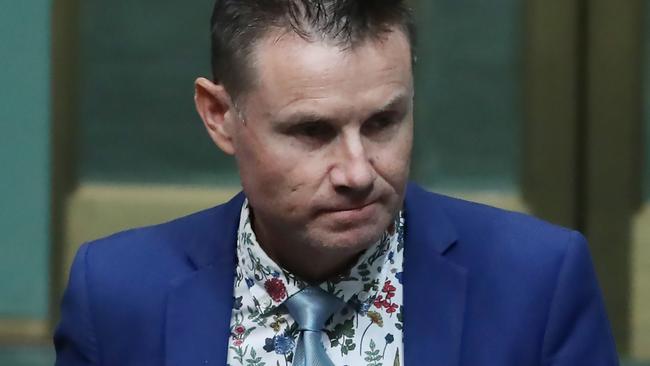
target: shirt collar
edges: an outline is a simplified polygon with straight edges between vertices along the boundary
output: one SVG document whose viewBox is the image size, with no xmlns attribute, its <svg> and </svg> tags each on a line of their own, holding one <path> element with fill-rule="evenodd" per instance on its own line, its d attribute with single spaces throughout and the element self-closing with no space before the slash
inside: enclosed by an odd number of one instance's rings
<svg viewBox="0 0 650 366">
<path fill-rule="evenodd" d="M 242 206 L 238 231 L 237 249 L 238 265 L 251 294 L 255 305 L 260 313 L 267 314 L 273 311 L 287 299 L 310 284 L 281 267 L 270 258 L 258 243 L 251 224 L 250 211 L 247 199 Z M 387 278 L 390 265 L 397 252 L 397 247 L 403 245 L 404 220 L 401 211 L 393 223 L 382 236 L 380 240 L 367 249 L 358 259 L 348 272 L 320 284 L 321 288 L 349 303 L 356 308 L 361 308 L 375 297 Z"/>
</svg>

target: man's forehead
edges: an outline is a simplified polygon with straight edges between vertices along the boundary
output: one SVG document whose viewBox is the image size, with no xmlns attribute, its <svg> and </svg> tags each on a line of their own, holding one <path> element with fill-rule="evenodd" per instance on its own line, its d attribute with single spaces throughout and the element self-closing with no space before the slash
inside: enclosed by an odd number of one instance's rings
<svg viewBox="0 0 650 366">
<path fill-rule="evenodd" d="M 283 103 L 287 104 L 301 98 L 317 99 L 321 96 L 331 97 L 334 90 L 341 93 L 364 93 L 381 87 L 386 88 L 402 89 L 402 93 L 412 93 L 412 74 L 410 58 L 410 47 L 406 35 L 398 30 L 387 34 L 380 39 L 370 39 L 351 48 L 344 48 L 332 42 L 320 41 L 308 41 L 291 32 L 272 33 L 263 38 L 256 47 L 254 54 L 255 84 L 251 90 L 277 98 L 285 98 Z M 389 98 L 399 92 L 391 92 Z"/>
<path fill-rule="evenodd" d="M 321 36 L 308 36 L 300 35 L 289 29 L 274 28 L 270 30 L 256 41 L 252 54 L 256 66 L 261 66 L 258 62 L 275 53 L 286 55 L 286 52 L 293 52 L 315 60 L 327 54 L 338 54 L 342 56 L 361 54 L 367 58 L 371 56 L 368 52 L 362 51 L 375 50 L 378 57 L 385 58 L 391 54 L 378 55 L 382 51 L 388 48 L 392 51 L 399 50 L 400 55 L 411 55 L 410 45 L 407 34 L 399 27 L 395 26 L 373 37 L 368 37 L 353 43 L 342 43 L 341 41 Z M 286 57 L 283 61 L 292 61 Z"/>
</svg>

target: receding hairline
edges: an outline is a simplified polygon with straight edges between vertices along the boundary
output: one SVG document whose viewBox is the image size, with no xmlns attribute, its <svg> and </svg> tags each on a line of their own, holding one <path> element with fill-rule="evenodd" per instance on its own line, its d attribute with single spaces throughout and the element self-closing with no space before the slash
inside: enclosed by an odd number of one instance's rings
<svg viewBox="0 0 650 366">
<path fill-rule="evenodd" d="M 326 35 L 315 33 L 308 38 L 303 34 L 296 32 L 290 27 L 273 26 L 261 33 L 250 46 L 250 51 L 247 56 L 244 67 L 246 74 L 244 79 L 248 81 L 238 92 L 236 95 L 230 95 L 241 104 L 249 91 L 257 85 L 256 83 L 260 80 L 259 71 L 259 52 L 261 52 L 262 44 L 276 44 L 281 41 L 286 37 L 296 37 L 303 40 L 308 43 L 317 44 L 322 44 L 327 46 L 339 48 L 343 52 L 352 52 L 356 49 L 370 43 L 384 43 L 390 35 L 396 33 L 400 34 L 406 42 L 412 67 L 415 61 L 409 31 L 406 27 L 399 24 L 387 25 L 383 32 L 360 38 L 352 42 L 341 42 Z"/>
</svg>

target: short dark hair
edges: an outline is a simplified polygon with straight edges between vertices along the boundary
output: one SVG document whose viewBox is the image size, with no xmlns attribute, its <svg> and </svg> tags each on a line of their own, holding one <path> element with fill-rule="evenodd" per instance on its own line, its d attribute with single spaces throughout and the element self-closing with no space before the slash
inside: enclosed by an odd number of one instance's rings
<svg viewBox="0 0 650 366">
<path fill-rule="evenodd" d="M 250 57 L 256 42 L 275 29 L 292 31 L 308 41 L 319 40 L 333 42 L 338 46 L 348 48 L 366 40 L 379 38 L 397 25 L 406 35 L 413 51 L 415 40 L 415 32 L 410 10 L 403 0 L 216 0 L 211 19 L 211 64 L 214 81 L 223 85 L 230 94 L 235 98 L 247 91 L 254 81 L 254 77 Z"/>
</svg>

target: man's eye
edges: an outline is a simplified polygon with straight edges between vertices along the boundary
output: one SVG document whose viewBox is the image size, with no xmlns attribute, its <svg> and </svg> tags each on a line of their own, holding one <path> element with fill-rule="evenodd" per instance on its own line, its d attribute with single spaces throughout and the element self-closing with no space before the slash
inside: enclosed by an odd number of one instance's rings
<svg viewBox="0 0 650 366">
<path fill-rule="evenodd" d="M 370 134 L 379 133 L 390 129 L 390 128 L 398 123 L 398 119 L 392 115 L 380 115 L 372 118 L 364 123 L 363 128 L 363 132 L 366 134 Z"/>
<path fill-rule="evenodd" d="M 330 126 L 324 123 L 318 122 L 307 122 L 299 125 L 294 128 L 292 132 L 296 135 L 313 139 L 317 139 L 324 140 L 333 137 L 335 133 L 334 129 Z"/>
</svg>

